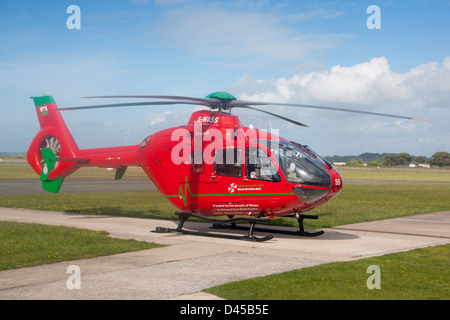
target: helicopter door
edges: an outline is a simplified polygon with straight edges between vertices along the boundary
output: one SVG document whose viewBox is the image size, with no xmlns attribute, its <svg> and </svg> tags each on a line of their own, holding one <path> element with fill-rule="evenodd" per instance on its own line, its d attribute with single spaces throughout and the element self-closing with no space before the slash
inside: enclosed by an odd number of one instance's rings
<svg viewBox="0 0 450 320">
<path fill-rule="evenodd" d="M 244 210 L 245 212 L 245 199 L 243 194 L 239 191 L 238 186 L 242 184 L 243 174 L 243 152 L 241 148 L 228 148 L 224 149 L 216 149 L 214 152 L 214 160 L 213 169 L 211 173 L 211 180 L 217 181 L 218 183 L 210 184 L 212 193 L 215 194 L 212 201 L 214 207 L 218 209 L 217 211 L 227 214 L 227 211 L 231 215 L 237 214 Z"/>
<path fill-rule="evenodd" d="M 259 210 L 258 213 L 265 212 L 270 214 L 272 212 L 266 210 L 266 208 L 276 208 L 280 201 L 280 193 L 286 192 L 286 184 L 281 182 L 282 180 L 278 168 L 277 162 L 273 155 L 268 154 L 269 150 L 262 146 L 258 147 L 247 147 L 245 154 L 245 182 L 250 186 L 252 191 L 246 194 L 246 198 L 248 205 L 255 206 L 254 211 Z"/>
</svg>

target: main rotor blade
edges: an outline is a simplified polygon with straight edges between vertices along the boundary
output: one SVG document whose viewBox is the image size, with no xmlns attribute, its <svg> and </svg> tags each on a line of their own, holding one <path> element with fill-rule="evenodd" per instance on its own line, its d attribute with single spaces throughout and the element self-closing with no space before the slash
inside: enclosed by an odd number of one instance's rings
<svg viewBox="0 0 450 320">
<path fill-rule="evenodd" d="M 302 123 L 296 121 L 279 115 L 266 111 L 259 109 L 254 108 L 249 106 L 234 106 L 234 107 L 251 109 L 257 111 L 268 114 L 273 116 L 284 120 L 299 126 L 307 127 L 309 126 Z"/>
<path fill-rule="evenodd" d="M 158 101 L 154 102 L 148 102 L 126 103 L 113 104 L 95 105 L 85 106 L 71 107 L 59 108 L 55 110 L 65 111 L 68 110 L 77 110 L 92 109 L 103 108 L 122 107 L 137 106 L 160 105 L 172 105 L 181 104 L 200 105 L 204 105 L 209 106 L 209 105 L 197 102 L 189 101 Z"/>
<path fill-rule="evenodd" d="M 240 100 L 236 100 L 229 103 L 231 104 L 227 107 L 231 108 L 236 107 L 240 107 L 254 105 L 262 105 L 260 106 L 269 105 L 287 106 L 307 108 L 320 109 L 326 110 L 341 111 L 355 113 L 367 114 L 379 116 L 391 117 L 403 119 L 422 121 L 433 122 L 435 121 L 429 120 L 421 119 L 405 116 L 373 112 L 367 111 L 348 109 L 342 108 L 338 108 L 319 106 L 300 104 L 279 103 L 263 102 L 244 101 Z"/>
<path fill-rule="evenodd" d="M 218 108 L 221 104 L 221 102 L 215 99 L 205 98 L 200 98 L 180 96 L 175 96 L 155 95 L 120 95 L 116 96 L 95 96 L 81 97 L 84 98 L 139 98 L 162 99 L 176 100 L 189 101 L 194 101 L 199 103 L 197 104 Z"/>
</svg>

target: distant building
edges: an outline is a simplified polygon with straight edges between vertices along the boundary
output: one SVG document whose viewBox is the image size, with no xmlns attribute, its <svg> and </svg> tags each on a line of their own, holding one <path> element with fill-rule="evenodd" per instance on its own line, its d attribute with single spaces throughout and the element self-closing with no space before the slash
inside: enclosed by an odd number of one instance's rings
<svg viewBox="0 0 450 320">
<path fill-rule="evenodd" d="M 333 165 L 336 166 L 344 166 L 347 164 L 344 162 L 333 162 Z"/>
</svg>

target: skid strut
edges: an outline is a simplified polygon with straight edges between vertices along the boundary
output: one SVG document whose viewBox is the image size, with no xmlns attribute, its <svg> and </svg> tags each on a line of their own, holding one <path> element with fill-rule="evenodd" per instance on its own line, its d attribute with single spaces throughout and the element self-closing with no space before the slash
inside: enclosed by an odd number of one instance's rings
<svg viewBox="0 0 450 320">
<path fill-rule="evenodd" d="M 274 236 L 270 235 L 259 237 L 256 236 L 252 233 L 257 229 L 254 227 L 256 223 L 268 223 L 268 219 L 256 218 L 248 217 L 232 218 L 224 220 L 225 219 L 217 219 L 204 216 L 193 213 L 183 212 L 176 212 L 175 214 L 179 216 L 181 220 L 180 221 L 176 229 L 167 228 L 163 227 L 157 227 L 154 232 L 161 233 L 166 233 L 175 232 L 184 234 L 214 237 L 232 239 L 251 241 L 255 241 L 260 242 L 270 240 Z M 191 217 L 194 217 L 202 219 L 213 222 L 229 223 L 233 223 L 240 221 L 250 222 L 250 227 L 245 228 L 248 230 L 247 235 L 241 236 L 216 233 L 202 232 L 184 230 L 183 226 L 186 220 Z"/>
<path fill-rule="evenodd" d="M 287 217 L 293 217 L 297 219 L 299 225 L 299 229 L 295 231 L 277 229 L 267 228 L 254 228 L 253 231 L 268 232 L 282 234 L 295 235 L 300 236 L 311 237 L 318 236 L 324 234 L 324 230 L 314 231 L 305 231 L 303 224 L 303 219 L 318 219 L 318 215 L 311 215 L 299 214 L 297 213 Z M 217 223 L 213 224 L 212 228 L 221 229 L 247 230 L 248 227 L 236 225 L 233 221 L 230 225 L 228 225 L 221 223 Z"/>
</svg>

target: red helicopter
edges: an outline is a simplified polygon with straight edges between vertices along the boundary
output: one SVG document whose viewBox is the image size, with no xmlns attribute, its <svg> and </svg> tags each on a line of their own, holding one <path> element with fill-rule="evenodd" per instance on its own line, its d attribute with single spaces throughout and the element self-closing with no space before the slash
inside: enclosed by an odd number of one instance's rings
<svg viewBox="0 0 450 320">
<path fill-rule="evenodd" d="M 317 219 L 319 216 L 303 214 L 325 203 L 338 195 L 343 186 L 342 176 L 331 164 L 305 145 L 284 139 L 273 133 L 242 126 L 237 116 L 230 113 L 232 108 L 243 108 L 256 110 L 301 126 L 307 125 L 279 115 L 251 107 L 274 105 L 344 111 L 414 120 L 423 120 L 409 117 L 346 109 L 294 104 L 242 101 L 225 92 L 216 92 L 204 98 L 173 96 L 99 96 L 86 98 L 134 98 L 157 99 L 161 101 L 150 101 L 58 108 L 51 96 L 33 97 L 41 129 L 32 142 L 27 153 L 27 161 L 40 176 L 44 190 L 55 193 L 59 191 L 65 177 L 84 166 L 116 169 L 115 179 L 122 178 L 128 166 L 140 166 L 156 186 L 179 211 L 180 223 L 176 229 L 158 228 L 154 232 L 171 232 L 256 241 L 270 240 L 273 235 L 257 236 L 253 234 L 255 230 L 287 233 L 283 230 L 254 228 L 256 223 L 268 223 L 269 218 L 276 216 L 297 218 L 299 229 L 289 233 L 301 236 L 319 236 L 323 231 L 310 232 L 304 230 L 303 219 Z M 79 150 L 59 111 L 152 105 L 172 105 L 176 104 L 201 105 L 210 109 L 194 112 L 186 125 L 161 131 L 148 136 L 139 145 Z M 183 229 L 183 224 L 190 217 L 198 217 L 215 223 L 212 227 L 219 228 L 248 229 L 248 234 L 240 236 L 217 233 L 188 231 Z M 249 222 L 250 226 L 245 228 L 235 223 L 239 221 Z M 218 218 L 227 215 L 228 219 Z"/>
</svg>

